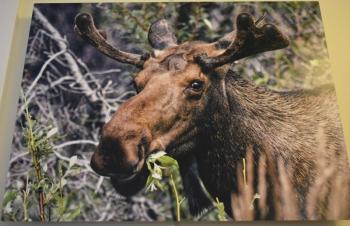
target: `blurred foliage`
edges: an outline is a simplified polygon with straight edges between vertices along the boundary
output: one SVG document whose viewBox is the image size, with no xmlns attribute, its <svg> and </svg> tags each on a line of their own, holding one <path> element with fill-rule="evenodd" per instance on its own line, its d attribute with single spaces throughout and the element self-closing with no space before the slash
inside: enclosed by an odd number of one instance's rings
<svg viewBox="0 0 350 226">
<path fill-rule="evenodd" d="M 235 29 L 233 21 L 240 12 L 248 12 L 258 19 L 266 11 L 265 23 L 274 23 L 291 39 L 291 45 L 286 49 L 262 54 L 241 60 L 235 64 L 236 72 L 260 85 L 264 85 L 277 90 L 285 90 L 314 87 L 331 81 L 330 67 L 319 6 L 317 2 L 275 2 L 255 3 L 251 2 L 229 3 L 159 3 L 123 3 L 75 4 L 40 4 L 36 5 L 49 21 L 66 39 L 70 50 L 87 78 L 93 78 L 100 86 L 95 89 L 102 92 L 99 88 L 108 86 L 113 91 L 105 95 L 115 102 L 102 102 L 92 103 L 68 81 L 54 87 L 47 86 L 70 73 L 66 68 L 64 59 L 58 59 L 50 64 L 43 78 L 38 83 L 29 111 L 35 120 L 42 125 L 54 124 L 63 136 L 55 145 L 74 140 L 93 140 L 90 144 L 78 143 L 57 148 L 55 154 L 48 154 L 47 159 L 42 161 L 42 167 L 47 167 L 52 179 L 45 182 L 48 197 L 54 191 L 62 196 L 52 195 L 54 206 L 62 206 L 56 212 L 54 220 L 72 220 L 79 209 L 81 214 L 74 219 L 84 221 L 135 220 L 175 220 L 176 214 L 171 196 L 171 185 L 168 177 L 160 179 L 165 187 L 163 192 L 149 192 L 141 191 L 137 196 L 130 198 L 123 198 L 115 192 L 109 181 L 91 172 L 87 165 L 94 149 L 91 144 L 99 139 L 102 126 L 108 116 L 101 113 L 104 105 L 108 104 L 116 111 L 119 105 L 135 93 L 131 84 L 130 75 L 137 72 L 137 68 L 110 60 L 83 41 L 74 33 L 72 25 L 76 14 L 80 12 L 88 12 L 92 14 L 98 27 L 106 31 L 109 42 L 123 50 L 136 53 L 145 50 L 151 51 L 147 38 L 147 31 L 151 23 L 161 18 L 166 18 L 173 29 L 180 43 L 188 41 L 201 41 L 212 42 Z M 27 151 L 25 136 L 22 129 L 25 119 L 19 106 L 15 132 L 3 210 L 3 220 L 37 220 L 38 210 L 32 207 L 38 203 L 33 197 L 35 177 L 32 171 L 32 162 L 28 155 L 22 154 Z M 29 87 L 49 57 L 48 53 L 57 51 L 57 41 L 43 31 L 39 22 L 32 20 L 31 29 L 22 84 L 24 90 Z M 217 205 L 196 217 L 190 216 L 185 199 L 181 205 L 181 219 L 200 220 L 222 220 L 225 218 L 220 200 L 212 201 Z M 78 160 L 81 171 L 78 176 L 69 163 L 74 156 L 78 156 Z M 182 195 L 181 181 L 179 177 L 174 177 L 178 192 Z M 57 183 L 67 176 L 71 177 L 68 182 L 60 188 Z M 64 215 L 67 211 L 74 215 Z"/>
<path fill-rule="evenodd" d="M 172 26 L 179 43 L 187 41 L 213 41 L 234 29 L 233 19 L 241 12 L 249 12 L 257 18 L 266 13 L 265 23 L 274 23 L 287 34 L 291 41 L 291 45 L 287 49 L 263 54 L 239 62 L 236 67 L 239 73 L 254 80 L 258 84 L 265 85 L 278 90 L 301 88 L 311 88 L 331 81 L 330 67 L 321 17 L 318 2 L 301 2 L 247 3 L 161 3 L 139 4 L 132 3 L 110 4 L 99 4 L 98 6 L 107 12 L 103 15 L 108 15 L 109 19 L 103 18 L 103 26 L 107 27 L 117 45 L 123 46 L 124 42 L 133 43 L 133 49 L 145 49 L 150 50 L 147 39 L 148 28 L 152 22 L 160 18 L 166 18 Z M 119 30 L 126 33 L 113 33 Z"/>
</svg>

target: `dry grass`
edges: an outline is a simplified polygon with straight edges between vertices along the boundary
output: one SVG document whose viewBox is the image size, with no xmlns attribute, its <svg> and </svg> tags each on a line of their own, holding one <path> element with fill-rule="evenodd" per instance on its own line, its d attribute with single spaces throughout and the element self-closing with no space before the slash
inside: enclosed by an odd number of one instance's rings
<svg viewBox="0 0 350 226">
<path fill-rule="evenodd" d="M 320 157 L 319 162 L 319 174 L 316 179 L 311 185 L 305 197 L 305 204 L 300 204 L 297 193 L 297 189 L 293 184 L 291 178 L 293 171 L 291 167 L 285 164 L 282 159 L 274 159 L 266 153 L 260 155 L 259 161 L 254 161 L 252 148 L 248 148 L 246 156 L 246 168 L 239 166 L 237 171 L 238 185 L 238 194 L 232 194 L 231 202 L 233 209 L 233 220 L 246 221 L 261 219 L 269 219 L 268 213 L 272 208 L 274 211 L 274 220 L 318 220 L 325 219 L 329 220 L 340 219 L 350 219 L 350 176 L 347 172 L 336 170 L 337 163 L 326 165 L 324 158 Z M 246 184 L 243 175 L 247 175 Z M 253 173 L 256 166 L 256 174 Z"/>
</svg>

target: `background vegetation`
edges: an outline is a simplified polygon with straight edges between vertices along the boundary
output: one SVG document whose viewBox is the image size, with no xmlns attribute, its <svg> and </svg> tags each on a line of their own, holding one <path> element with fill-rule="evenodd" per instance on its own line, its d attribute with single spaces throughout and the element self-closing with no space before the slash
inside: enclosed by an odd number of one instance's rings
<svg viewBox="0 0 350 226">
<path fill-rule="evenodd" d="M 38 4 L 34 10 L 27 51 L 22 83 L 22 97 L 19 101 L 14 137 L 2 214 L 3 220 L 20 221 L 31 221 L 42 220 L 40 213 L 40 193 L 46 192 L 45 220 L 58 221 L 81 220 L 79 221 L 172 220 L 176 219 L 176 212 L 171 193 L 170 182 L 167 178 L 163 179 L 165 186 L 164 191 L 149 192 L 143 191 L 137 196 L 127 199 L 117 194 L 112 187 L 108 179 L 98 175 L 91 170 L 89 160 L 96 146 L 103 125 L 126 99 L 135 94 L 129 74 L 136 73 L 136 68 L 113 61 L 101 54 L 91 46 L 80 39 L 73 31 L 74 16 L 80 12 L 88 12 L 92 14 L 98 27 L 106 30 L 109 42 L 130 52 L 139 52 L 144 49 L 151 50 L 147 40 L 148 27 L 154 21 L 160 18 L 166 18 L 173 27 L 179 42 L 192 40 L 213 41 L 234 29 L 233 20 L 240 12 L 249 12 L 257 18 L 266 12 L 266 21 L 275 24 L 284 31 L 291 41 L 291 46 L 284 50 L 266 53 L 240 61 L 235 67 L 238 72 L 260 85 L 266 85 L 275 90 L 287 90 L 301 88 L 311 88 L 330 81 L 330 68 L 318 2 L 280 2 L 276 3 L 149 3 L 145 4 L 127 3 L 105 4 Z M 222 207 L 218 201 L 215 207 L 194 220 L 213 220 L 224 219 Z M 38 161 L 42 176 L 38 178 L 34 160 L 36 147 L 43 148 L 48 151 L 40 154 Z M 183 203 L 181 211 L 182 219 L 193 219 Z M 30 141 L 39 146 L 30 146 Z M 178 178 L 176 184 L 181 184 Z M 28 126 L 32 121 L 33 127 Z"/>
</svg>

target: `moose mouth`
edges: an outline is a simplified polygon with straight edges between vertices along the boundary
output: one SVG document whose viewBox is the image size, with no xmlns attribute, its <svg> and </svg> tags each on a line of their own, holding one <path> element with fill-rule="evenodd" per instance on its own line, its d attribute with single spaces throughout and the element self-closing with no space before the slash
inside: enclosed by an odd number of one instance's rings
<svg viewBox="0 0 350 226">
<path fill-rule="evenodd" d="M 115 152 L 111 149 L 115 144 L 112 139 L 106 138 L 100 140 L 100 142 L 97 149 L 94 153 L 91 158 L 90 165 L 93 170 L 98 174 L 102 176 L 109 177 L 113 178 L 120 181 L 126 181 L 131 180 L 138 174 L 142 171 L 145 166 L 145 154 L 147 149 L 147 145 L 143 142 L 136 146 L 136 150 L 135 150 L 138 154 L 138 159 L 131 164 L 125 163 L 122 162 L 122 158 L 114 155 Z"/>
<path fill-rule="evenodd" d="M 110 177 L 112 177 L 122 182 L 125 181 L 129 181 L 136 177 L 136 176 L 139 172 L 135 173 L 134 173 L 130 175 L 116 174 L 111 174 Z"/>
<path fill-rule="evenodd" d="M 122 182 L 125 181 L 129 181 L 135 178 L 141 171 L 145 170 L 145 164 L 143 163 L 140 164 L 140 169 L 136 170 L 131 173 L 118 173 L 115 167 L 109 167 L 109 170 L 104 169 L 102 170 L 98 168 L 95 164 L 93 160 L 92 160 L 90 164 L 92 169 L 98 174 L 101 176 L 110 177 Z M 144 163 L 144 160 L 143 161 Z"/>
<path fill-rule="evenodd" d="M 149 156 L 160 151 L 164 151 L 173 157 L 175 157 L 187 152 L 192 149 L 196 142 L 194 138 L 198 132 L 198 130 L 195 126 L 191 126 L 187 131 L 178 136 L 166 145 L 158 145 L 152 150 L 149 149 L 152 142 L 147 142 L 145 138 L 140 139 L 140 141 L 133 151 L 137 153 L 137 161 L 133 161 L 133 163 L 127 162 L 123 162 L 123 157 L 112 154 L 115 153 L 122 153 L 120 147 L 114 139 L 107 137 L 101 138 L 97 151 L 92 155 L 90 166 L 98 174 L 102 176 L 109 177 L 121 182 L 125 182 L 133 180 L 138 175 L 144 171 L 147 171 L 147 165 L 145 164 Z"/>
</svg>

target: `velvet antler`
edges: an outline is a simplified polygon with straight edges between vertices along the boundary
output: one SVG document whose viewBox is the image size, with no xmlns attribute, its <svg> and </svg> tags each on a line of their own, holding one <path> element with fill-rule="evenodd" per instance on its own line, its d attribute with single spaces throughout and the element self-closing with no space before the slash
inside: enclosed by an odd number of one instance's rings
<svg viewBox="0 0 350 226">
<path fill-rule="evenodd" d="M 198 55 L 195 59 L 200 66 L 205 69 L 211 69 L 230 63 L 248 56 L 264 52 L 269 51 L 280 49 L 288 46 L 289 42 L 288 38 L 282 34 L 282 32 L 278 30 L 278 28 L 271 24 L 266 24 L 260 28 L 256 26 L 260 22 L 260 18 L 255 24 L 252 16 L 246 13 L 243 13 L 237 16 L 236 25 L 237 29 L 235 38 L 232 42 L 222 54 L 213 57 L 209 57 L 205 54 Z"/>
<path fill-rule="evenodd" d="M 75 17 L 75 24 L 74 29 L 83 39 L 87 41 L 98 49 L 99 51 L 117 61 L 124 63 L 132 64 L 138 67 L 142 67 L 145 61 L 149 56 L 147 53 L 142 55 L 124 52 L 114 47 L 106 41 L 106 35 L 98 30 L 95 26 L 93 19 L 91 15 L 86 13 L 81 13 Z"/>
</svg>

